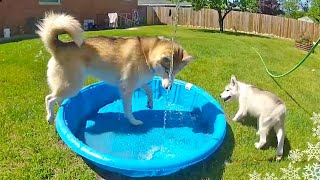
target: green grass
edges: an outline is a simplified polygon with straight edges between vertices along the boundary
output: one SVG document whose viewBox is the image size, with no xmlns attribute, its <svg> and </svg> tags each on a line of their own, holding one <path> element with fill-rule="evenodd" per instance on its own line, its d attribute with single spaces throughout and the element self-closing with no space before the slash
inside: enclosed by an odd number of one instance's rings
<svg viewBox="0 0 320 180">
<path fill-rule="evenodd" d="M 244 124 L 231 122 L 230 120 L 237 110 L 237 103 L 225 104 L 218 97 L 233 73 L 240 80 L 254 84 L 261 88 L 274 92 L 284 100 L 288 109 L 288 115 L 286 123 L 287 136 L 285 150 L 288 155 L 289 149 L 307 149 L 307 142 L 318 142 L 312 135 L 312 124 L 310 117 L 312 112 L 319 112 L 320 92 L 319 80 L 320 72 L 319 64 L 320 58 L 318 51 L 307 60 L 300 68 L 284 78 L 273 80 L 266 74 L 257 54 L 239 41 L 254 47 L 260 52 L 270 69 L 277 73 L 285 72 L 303 58 L 306 53 L 295 49 L 293 41 L 239 34 L 227 33 L 223 34 L 208 30 L 179 28 L 177 39 L 190 53 L 197 57 L 197 60 L 184 69 L 176 78 L 190 82 L 204 89 L 219 100 L 224 108 L 228 121 L 228 134 L 222 147 L 215 155 L 204 162 L 188 168 L 168 177 L 146 179 L 192 179 L 199 180 L 203 178 L 218 179 L 249 179 L 248 174 L 255 170 L 260 173 L 273 172 L 278 176 L 282 175 L 280 168 L 287 167 L 290 162 L 286 156 L 282 162 L 276 162 L 271 160 L 275 155 L 275 137 L 271 137 L 271 145 L 264 150 L 256 150 L 253 143 L 259 139 L 256 135 L 256 120 L 247 117 Z M 49 91 L 46 81 L 46 67 L 49 56 L 39 39 L 34 39 L 4 44 L 0 44 L 0 136 L 0 179 L 95 179 L 95 174 L 82 160 L 66 147 L 58 143 L 59 139 L 54 126 L 49 126 L 45 120 L 45 111 L 44 98 Z M 127 30 L 114 30 L 94 32 L 87 32 L 85 36 L 107 35 L 124 36 L 147 35 L 160 35 L 168 37 L 172 36 L 172 27 L 166 26 L 150 26 L 131 31 Z M 303 161 L 294 165 L 302 167 L 309 162 Z M 111 175 L 113 179 L 126 179 L 122 176 Z M 87 84 L 94 82 L 94 79 L 88 79 Z M 313 73 L 312 69 L 317 69 Z"/>
</svg>

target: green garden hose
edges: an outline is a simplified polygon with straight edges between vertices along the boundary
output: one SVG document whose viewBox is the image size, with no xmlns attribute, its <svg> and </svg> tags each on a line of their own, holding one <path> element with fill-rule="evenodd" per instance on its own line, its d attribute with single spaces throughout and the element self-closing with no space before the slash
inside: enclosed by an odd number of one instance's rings
<svg viewBox="0 0 320 180">
<path fill-rule="evenodd" d="M 255 49 L 256 48 L 251 47 L 259 56 L 265 68 L 265 69 L 270 76 L 274 78 L 278 78 L 283 77 L 291 73 L 295 70 L 305 62 L 312 52 L 314 52 L 315 49 L 318 45 L 320 41 L 320 37 L 315 44 L 313 46 L 306 56 L 296 65 L 291 69 L 289 71 L 279 75 L 272 74 L 266 65 L 266 64 L 263 59 L 259 52 Z M 247 45 L 241 41 L 240 42 L 246 45 L 247 46 L 249 45 Z M 228 39 L 230 39 L 229 37 Z"/>
<path fill-rule="evenodd" d="M 270 76 L 274 78 L 278 78 L 283 77 L 289 74 L 295 70 L 301 65 L 305 62 L 312 52 L 314 52 L 315 48 L 316 48 L 320 41 L 320 38 L 319 38 L 316 43 L 311 49 L 305 57 L 295 66 L 290 70 L 287 72 L 279 75 L 275 75 L 271 73 L 269 69 L 267 67 L 263 59 L 258 51 L 252 47 L 251 47 L 259 56 L 267 72 Z"/>
</svg>

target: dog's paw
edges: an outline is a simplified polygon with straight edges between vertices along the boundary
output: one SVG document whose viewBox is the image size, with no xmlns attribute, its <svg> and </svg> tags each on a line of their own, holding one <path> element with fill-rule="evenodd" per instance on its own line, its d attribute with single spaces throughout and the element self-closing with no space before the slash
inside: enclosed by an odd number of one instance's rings
<svg viewBox="0 0 320 180">
<path fill-rule="evenodd" d="M 232 121 L 237 122 L 238 120 L 235 116 L 232 120 Z"/>
<path fill-rule="evenodd" d="M 144 123 L 142 121 L 134 119 L 135 120 L 130 120 L 130 123 L 135 126 L 141 125 Z"/>
<path fill-rule="evenodd" d="M 148 101 L 147 107 L 150 109 L 153 109 L 153 102 L 152 101 Z"/>
<path fill-rule="evenodd" d="M 47 123 L 48 122 L 50 124 L 54 124 L 54 116 L 49 114 L 46 116 Z"/>
<path fill-rule="evenodd" d="M 261 132 L 257 131 L 256 135 L 260 135 L 260 133 Z"/>
</svg>

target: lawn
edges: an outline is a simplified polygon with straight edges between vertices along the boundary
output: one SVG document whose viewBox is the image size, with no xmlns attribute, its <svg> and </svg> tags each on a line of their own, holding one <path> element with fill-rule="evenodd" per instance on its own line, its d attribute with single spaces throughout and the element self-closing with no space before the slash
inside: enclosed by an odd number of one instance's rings
<svg viewBox="0 0 320 180">
<path fill-rule="evenodd" d="M 226 139 L 220 150 L 214 156 L 203 162 L 166 177 L 145 179 L 192 179 L 196 180 L 205 179 L 249 179 L 249 174 L 255 170 L 260 173 L 272 172 L 279 177 L 283 176 L 280 168 L 286 168 L 289 164 L 288 153 L 290 149 L 306 150 L 308 142 L 315 144 L 317 140 L 312 134 L 313 123 L 310 119 L 312 112 L 320 112 L 320 88 L 319 84 L 320 70 L 320 59 L 319 50 L 314 54 L 298 69 L 286 77 L 274 80 L 267 75 L 257 53 L 241 42 L 253 47 L 258 50 L 271 70 L 276 73 L 284 72 L 293 66 L 304 57 L 306 53 L 293 47 L 295 41 L 240 34 L 226 33 L 222 34 L 211 30 L 190 29 L 179 27 L 177 36 L 177 40 L 193 55 L 198 59 L 184 69 L 176 78 L 190 82 L 206 90 L 222 104 L 228 120 L 228 127 Z M 67 147 L 60 143 L 54 126 L 47 124 L 45 117 L 45 109 L 44 98 L 49 92 L 46 80 L 46 67 L 49 55 L 38 38 L 16 42 L 0 44 L 0 128 L 0 179 L 95 179 L 96 175 L 86 164 Z M 274 161 L 275 151 L 275 137 L 271 135 L 271 143 L 263 150 L 256 150 L 253 143 L 259 139 L 256 135 L 256 121 L 251 118 L 246 118 L 243 124 L 230 121 L 238 108 L 236 103 L 225 104 L 218 98 L 233 73 L 240 80 L 254 84 L 261 88 L 274 92 L 286 103 L 288 110 L 286 125 L 285 158 L 279 162 Z M 168 37 L 172 36 L 172 26 L 150 26 L 140 28 L 136 30 L 113 30 L 94 32 L 86 32 L 86 37 L 100 35 L 113 36 L 160 35 Z M 295 163 L 294 167 L 304 167 L 308 162 L 305 156 L 302 162 Z M 128 178 L 113 174 L 109 174 L 112 180 Z M 94 83 L 95 79 L 89 78 L 85 84 Z M 66 40 L 66 35 L 61 38 Z"/>
</svg>

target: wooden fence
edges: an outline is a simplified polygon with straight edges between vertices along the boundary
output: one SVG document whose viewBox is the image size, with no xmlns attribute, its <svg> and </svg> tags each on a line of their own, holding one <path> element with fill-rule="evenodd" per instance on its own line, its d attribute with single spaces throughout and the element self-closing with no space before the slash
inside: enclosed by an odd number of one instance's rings
<svg viewBox="0 0 320 180">
<path fill-rule="evenodd" d="M 295 39 L 303 32 L 307 33 L 311 37 L 313 41 L 317 41 L 319 37 L 320 33 L 320 26 L 315 23 L 310 23 L 288 18 L 268 15 L 245 12 L 231 11 L 226 17 L 224 23 L 225 30 L 256 34 L 267 35 L 273 35 L 273 36 L 286 38 Z M 179 25 L 193 26 L 197 27 L 219 29 L 218 16 L 217 11 L 210 9 L 203 9 L 199 11 L 195 11 L 190 8 L 185 7 L 179 9 Z M 172 18 L 168 16 L 171 8 L 172 14 L 176 13 L 174 7 L 146 7 L 147 24 L 151 25 L 160 24 L 172 24 Z"/>
</svg>

